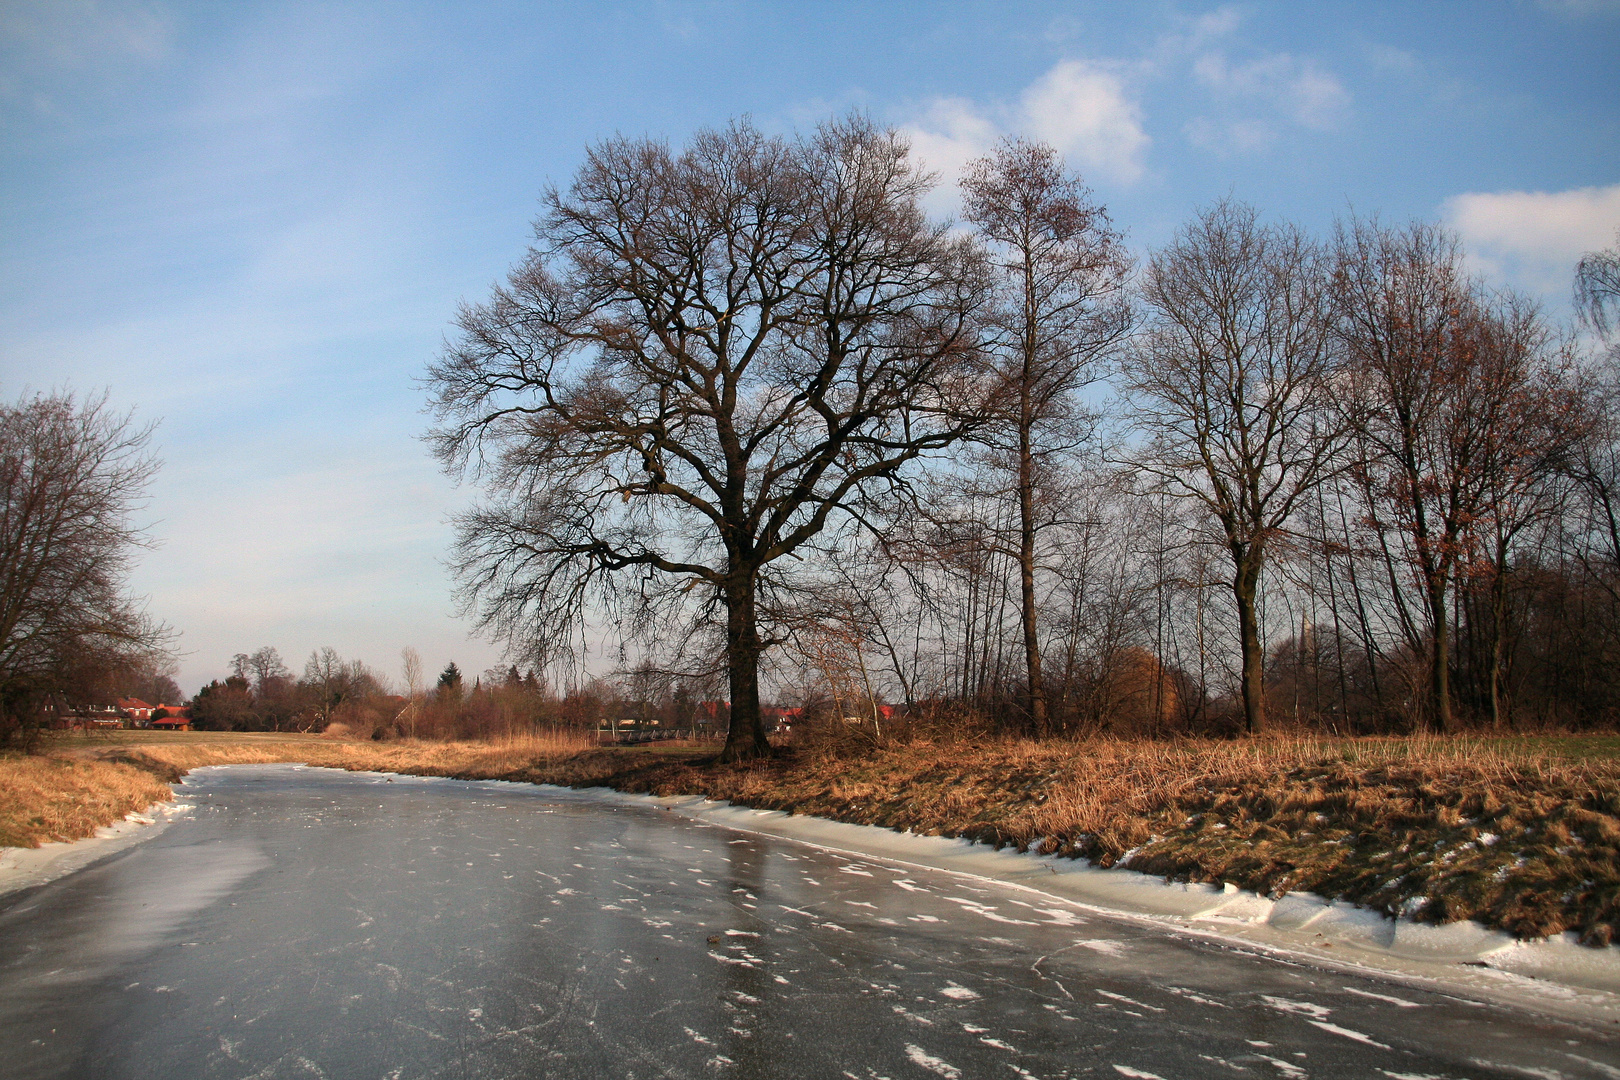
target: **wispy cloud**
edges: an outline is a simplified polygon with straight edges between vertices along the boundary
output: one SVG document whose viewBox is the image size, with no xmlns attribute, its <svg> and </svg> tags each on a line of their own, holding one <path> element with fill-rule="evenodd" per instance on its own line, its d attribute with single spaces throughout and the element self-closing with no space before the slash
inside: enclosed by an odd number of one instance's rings
<svg viewBox="0 0 1620 1080">
<path fill-rule="evenodd" d="M 1316 58 L 1257 48 L 1244 39 L 1245 14 L 1240 7 L 1228 5 L 1187 21 L 1171 32 L 1161 35 L 1139 65 L 1159 80 L 1187 79 L 1195 115 L 1181 127 L 1190 144 L 1223 158 L 1260 152 L 1272 147 L 1290 127 L 1322 132 L 1339 130 L 1353 113 L 1352 96 L 1339 77 Z"/>
<path fill-rule="evenodd" d="M 117 83 L 119 72 L 131 66 L 151 66 L 172 57 L 176 20 L 166 6 L 154 3 L 105 3 L 94 0 L 13 0 L 0 6 L 0 124 L 14 128 L 18 112 L 55 117 L 70 112 L 82 98 L 96 96 Z M 75 83 L 65 86 L 62 76 L 71 76 Z"/>
<path fill-rule="evenodd" d="M 1188 141 L 1197 147 L 1225 156 L 1237 153 L 1250 153 L 1266 149 L 1276 140 L 1278 133 L 1274 125 L 1258 120 L 1215 120 L 1201 116 L 1188 122 L 1183 129 Z"/>
<path fill-rule="evenodd" d="M 1579 19 L 1620 16 L 1620 0 L 1537 0 L 1536 7 L 1562 17 Z"/>
<path fill-rule="evenodd" d="M 1211 52 L 1198 57 L 1192 68 L 1199 83 L 1223 100 L 1262 103 L 1300 124 L 1314 129 L 1331 129 L 1348 113 L 1350 97 L 1340 81 L 1310 60 L 1297 58 L 1287 53 L 1272 53 L 1244 63 L 1233 63 L 1223 52 Z"/>
<path fill-rule="evenodd" d="M 106 3 L 95 0 L 11 0 L 0 9 L 0 49 L 27 58 L 28 62 L 80 67 L 120 59 L 157 60 L 169 55 L 176 20 L 164 4 L 152 3 Z"/>
</svg>

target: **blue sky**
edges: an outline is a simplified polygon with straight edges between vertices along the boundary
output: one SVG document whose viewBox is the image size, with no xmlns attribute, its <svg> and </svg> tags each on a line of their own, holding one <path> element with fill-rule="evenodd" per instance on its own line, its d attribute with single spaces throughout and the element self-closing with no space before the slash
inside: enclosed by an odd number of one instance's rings
<svg viewBox="0 0 1620 1080">
<path fill-rule="evenodd" d="M 742 114 L 783 133 L 855 107 L 910 132 L 916 152 L 946 179 L 932 207 L 949 214 L 954 170 L 1008 132 L 1046 138 L 1084 175 L 1139 252 L 1162 242 L 1197 207 L 1229 193 L 1319 230 L 1347 211 L 1450 221 L 1489 280 L 1535 293 L 1561 317 L 1578 253 L 1612 243 L 1620 220 L 1620 0 L 1427 3 L 393 3 L 385 4 L 0 2 L 0 396 L 70 385 L 162 420 L 156 439 L 165 464 L 147 512 L 162 546 L 145 558 L 134 584 L 182 635 L 182 687 L 221 675 L 231 654 L 273 644 L 293 663 L 325 644 L 397 676 L 402 645 L 477 672 L 499 658 L 455 617 L 443 561 L 450 514 L 470 496 L 439 474 L 417 438 L 427 423 L 416 378 L 439 345 L 458 300 L 478 300 L 523 250 L 544 184 L 568 182 L 586 144 L 616 133 L 683 138 Z"/>
</svg>

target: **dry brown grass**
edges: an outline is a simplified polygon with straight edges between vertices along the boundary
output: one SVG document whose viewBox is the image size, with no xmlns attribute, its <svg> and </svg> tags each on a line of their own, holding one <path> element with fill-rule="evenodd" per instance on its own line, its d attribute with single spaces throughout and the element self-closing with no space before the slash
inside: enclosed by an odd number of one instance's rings
<svg viewBox="0 0 1620 1080">
<path fill-rule="evenodd" d="M 147 771 L 124 764 L 8 754 L 0 757 L 0 846 L 37 847 L 46 842 L 75 840 L 94 835 L 96 829 L 170 797 L 170 788 Z"/>
<path fill-rule="evenodd" d="M 596 748 L 591 737 L 563 730 L 543 730 L 485 742 L 441 742 L 425 740 L 375 741 L 292 735 L 245 740 L 198 732 L 192 738 L 160 741 L 129 737 L 71 750 L 74 754 L 135 765 L 175 780 L 191 769 L 211 765 L 292 762 L 351 770 L 487 778 L 518 770 L 535 762 L 573 755 Z"/>
<path fill-rule="evenodd" d="M 229 734 L 120 732 L 91 738 L 63 737 L 49 745 L 49 753 L 35 756 L 16 754 L 0 756 L 0 846 L 36 847 L 45 842 L 81 839 L 135 811 L 172 797 L 169 784 L 176 783 L 191 769 L 209 765 L 296 762 L 337 768 L 451 776 L 501 776 L 542 761 L 594 749 L 594 740 L 573 733 L 541 731 L 487 743 L 378 742 L 291 735 L 242 736 Z"/>
</svg>

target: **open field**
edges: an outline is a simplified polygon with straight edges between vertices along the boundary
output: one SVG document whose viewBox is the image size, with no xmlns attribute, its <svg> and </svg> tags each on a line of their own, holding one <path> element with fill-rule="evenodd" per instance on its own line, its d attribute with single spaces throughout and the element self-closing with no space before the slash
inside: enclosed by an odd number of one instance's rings
<svg viewBox="0 0 1620 1080">
<path fill-rule="evenodd" d="M 0 759 L 0 791 L 56 808 L 47 813 L 20 809 L 6 819 L 6 844 L 83 835 L 123 814 L 129 798 L 163 798 L 161 784 L 208 764 L 293 761 L 339 768 L 617 788 L 664 795 L 700 794 L 748 805 L 1079 857 L 1183 880 L 1223 881 L 1271 895 L 1302 890 L 1441 922 L 1470 918 L 1529 938 L 1573 930 L 1591 945 L 1608 944 L 1620 928 L 1620 739 L 1613 737 L 1204 741 L 954 742 L 796 750 L 768 762 L 730 768 L 714 765 L 712 744 L 597 748 L 589 737 L 547 732 L 493 743 L 365 742 L 292 735 L 118 732 L 58 740 L 49 766 L 18 758 Z M 136 775 L 147 777 L 146 795 L 94 800 L 78 795 L 99 776 L 123 793 Z M 51 796 L 49 777 L 74 786 Z"/>
</svg>

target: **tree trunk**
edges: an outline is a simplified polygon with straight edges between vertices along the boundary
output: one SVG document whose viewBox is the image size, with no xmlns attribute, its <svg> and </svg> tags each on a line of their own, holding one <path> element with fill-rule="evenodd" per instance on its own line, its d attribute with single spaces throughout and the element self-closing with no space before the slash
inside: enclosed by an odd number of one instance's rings
<svg viewBox="0 0 1620 1080">
<path fill-rule="evenodd" d="M 1033 733 L 1038 736 L 1048 734 L 1049 724 L 1039 645 L 1035 591 L 1035 526 L 1033 500 L 1033 456 L 1030 443 L 1031 433 L 1027 422 L 1021 425 L 1020 437 L 1019 486 L 1020 533 L 1019 562 L 1023 633 L 1028 690 L 1030 722 Z"/>
<path fill-rule="evenodd" d="M 1508 568 L 1506 543 L 1499 541 L 1493 565 L 1493 575 L 1491 585 L 1491 627 L 1492 633 L 1489 681 L 1489 698 L 1492 728 L 1500 733 L 1505 722 L 1504 694 L 1505 662 L 1508 613 Z"/>
<path fill-rule="evenodd" d="M 751 576 L 744 581 L 728 585 L 725 597 L 727 609 L 727 658 L 731 705 L 727 740 L 719 758 L 720 762 L 736 762 L 770 757 L 772 750 L 765 733 L 759 693 L 758 670 L 762 649 L 757 630 L 754 581 Z"/>
<path fill-rule="evenodd" d="M 1259 568 L 1251 552 L 1251 558 L 1238 558 L 1233 581 L 1233 594 L 1239 617 L 1242 675 L 1241 683 L 1246 729 L 1250 735 L 1259 733 L 1265 726 L 1265 708 L 1263 684 L 1263 666 L 1264 658 L 1258 625 L 1256 602 Z"/>
<path fill-rule="evenodd" d="M 1450 638 L 1444 589 L 1431 588 L 1430 607 L 1433 638 L 1430 654 L 1430 692 L 1429 713 L 1432 730 L 1443 734 L 1451 731 L 1452 723 L 1449 680 L 1449 656 Z"/>
</svg>

